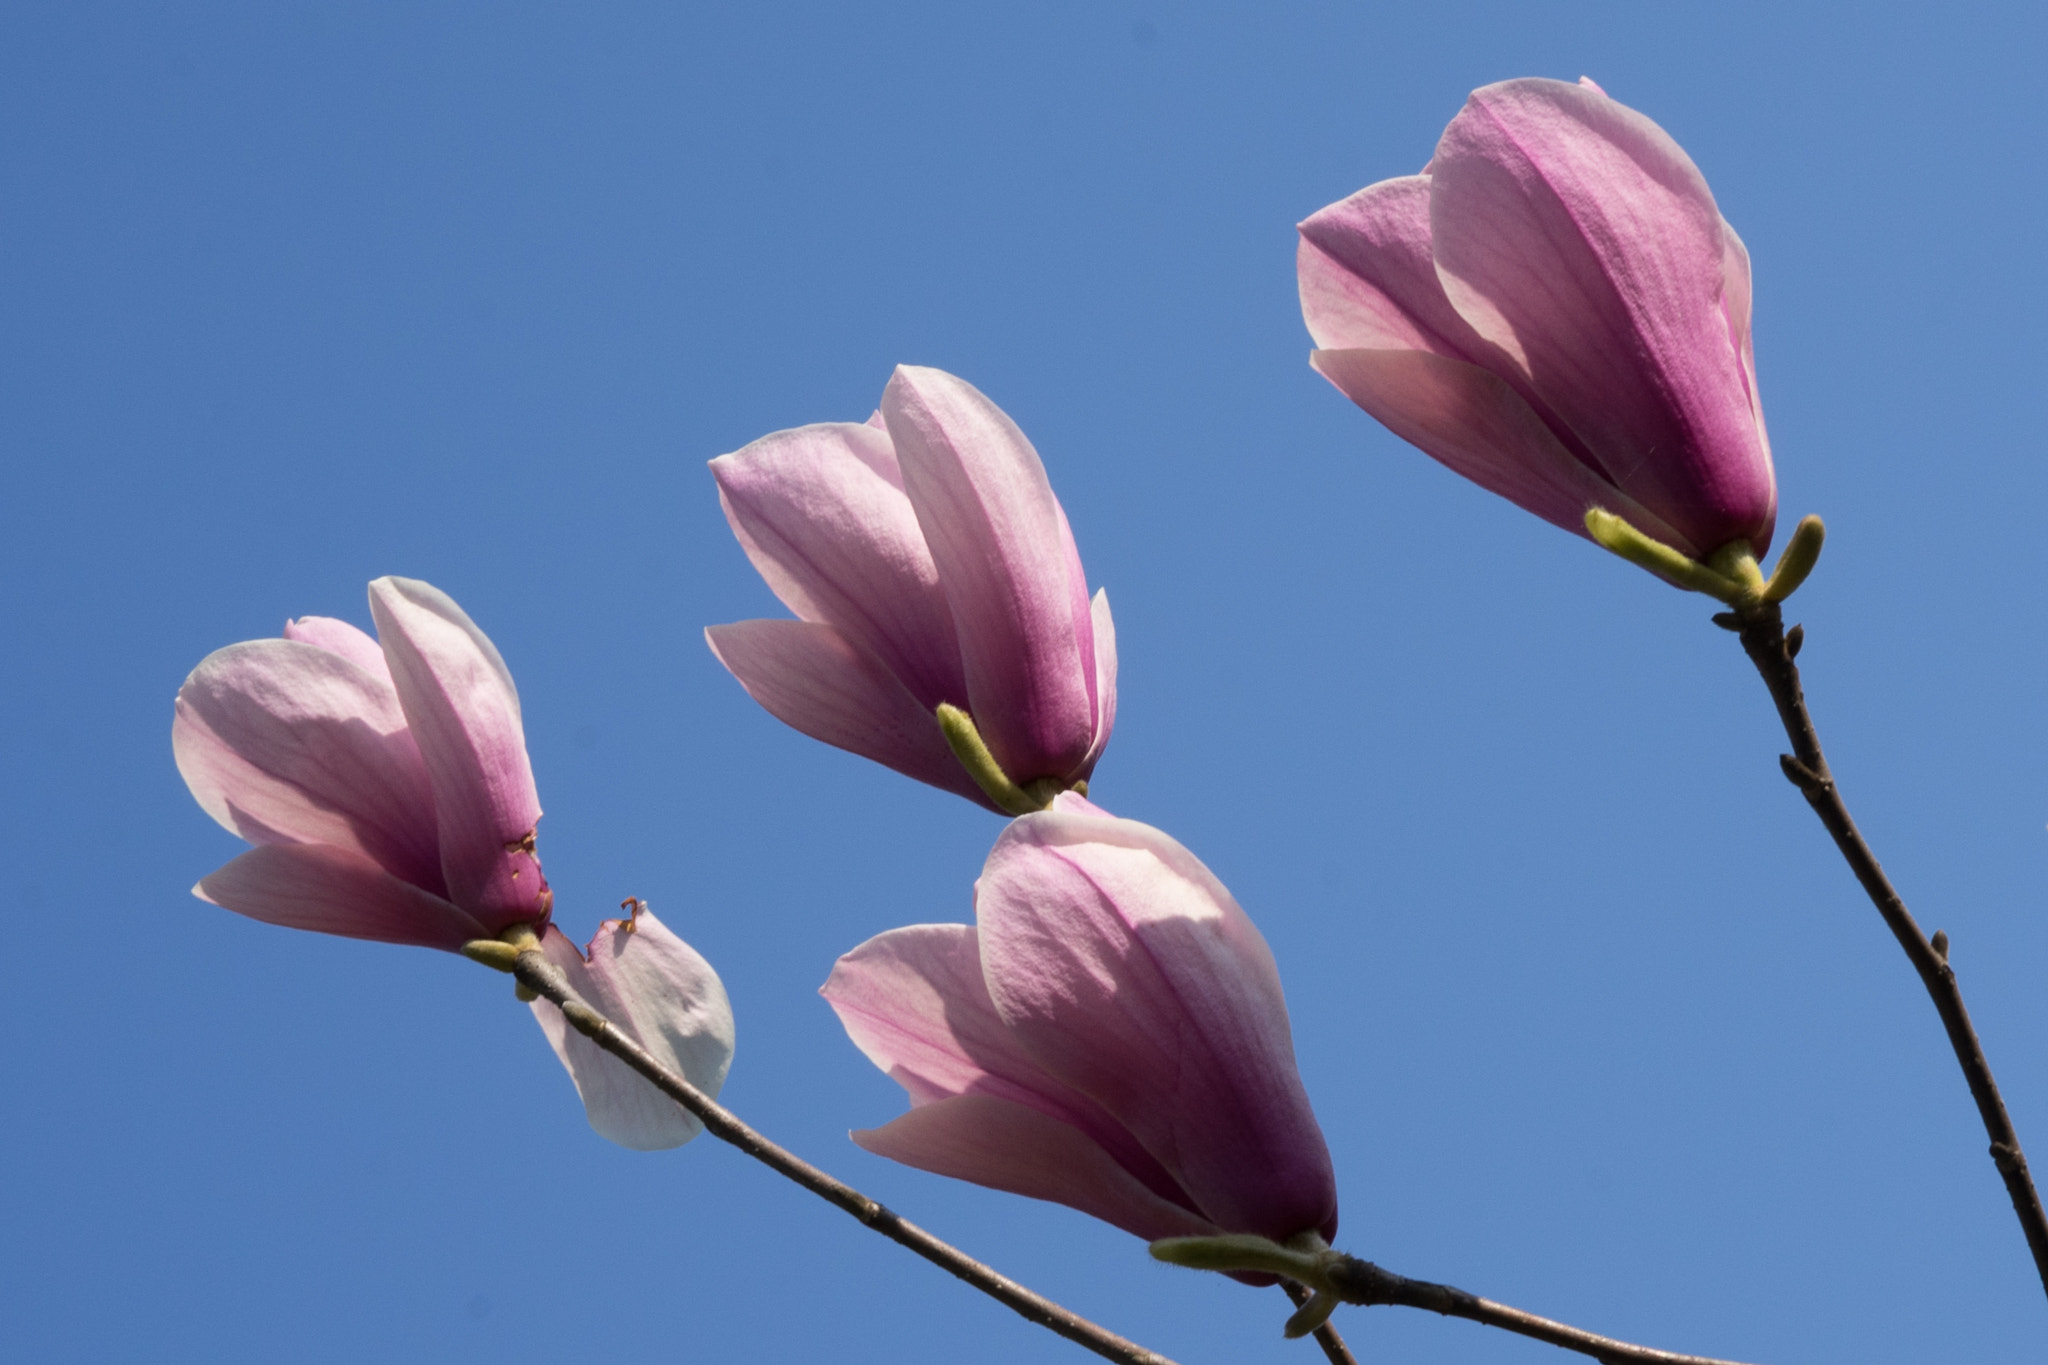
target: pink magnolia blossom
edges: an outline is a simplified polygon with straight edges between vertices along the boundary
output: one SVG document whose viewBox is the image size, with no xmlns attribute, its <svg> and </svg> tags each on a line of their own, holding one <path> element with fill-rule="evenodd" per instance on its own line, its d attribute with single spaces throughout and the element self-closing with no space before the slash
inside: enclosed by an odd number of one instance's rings
<svg viewBox="0 0 2048 1365">
<path fill-rule="evenodd" d="M 539 808 L 512 677 L 492 643 L 445 593 L 416 579 L 382 578 L 369 586 L 377 640 L 340 619 L 308 617 L 287 623 L 284 638 L 240 643 L 215 652 L 195 669 L 178 694 L 172 735 L 177 764 L 201 806 L 227 829 L 257 845 L 199 882 L 195 895 L 260 921 L 339 935 L 452 950 L 523 924 L 541 933 L 541 949 L 585 1000 L 699 1088 L 716 1095 L 733 1055 L 733 1019 L 722 985 L 707 962 L 649 913 L 604 923 L 585 954 L 549 923 L 553 899 L 534 850 Z M 696 1119 L 571 1028 L 553 1004 L 539 999 L 533 1011 L 583 1097 L 592 1127 L 611 1140 L 640 1150 L 676 1146 L 700 1132 Z"/>
<path fill-rule="evenodd" d="M 905 366 L 895 372 L 870 423 L 825 423 L 774 433 L 710 463 L 729 522 L 756 568 L 798 620 L 758 620 L 711 627 L 705 634 L 716 656 L 771 714 L 807 734 L 983 804 L 993 804 L 949 748 L 934 713 L 943 702 L 967 711 L 1004 774 L 1019 786 L 1048 778 L 1065 787 L 1088 777 L 1108 740 L 1115 714 L 1116 658 L 1107 594 L 1090 595 L 1068 522 L 1032 445 L 1005 414 L 970 384 L 938 370 Z"/>
<path fill-rule="evenodd" d="M 1264 939 L 1214 875 L 1173 838 L 1067 793 L 1005 828 L 976 886 L 976 925 L 926 924 L 885 932 L 840 959 L 822 992 L 861 1051 L 905 1088 L 913 1108 L 882 1128 L 852 1134 L 861 1147 L 912 1166 L 1019 1194 L 1066 1204 L 1147 1239 L 1247 1231 L 1281 1241 L 1307 1231 L 1334 1236 L 1338 1206 L 1330 1157 L 1298 1075 L 1278 972 Z"/>
<path fill-rule="evenodd" d="M 553 901 L 534 847 L 540 811 L 512 678 L 496 648 L 451 599 L 427 583 L 388 576 L 369 585 L 378 640 L 339 619 L 310 617 L 287 623 L 284 638 L 243 642 L 214 652 L 193 671 L 178 693 L 172 740 L 177 763 L 196 799 L 221 825 L 257 846 L 200 881 L 194 894 L 226 908 L 270 923 L 359 938 L 456 950 L 468 940 L 494 937 L 513 925 L 546 926 Z"/>
<path fill-rule="evenodd" d="M 1690 158 L 1658 125 L 1586 82 L 1517 79 L 1478 89 L 1448 127 L 1423 173 L 1379 182 L 1302 222 L 1298 274 L 1305 321 L 1317 345 L 1312 364 L 1381 423 L 1454 470 L 1558 525 L 1584 535 L 1584 512 L 1597 505 L 1697 560 L 1740 540 L 1761 557 L 1773 533 L 1777 492 L 1754 375 L 1749 257 Z"/>
</svg>

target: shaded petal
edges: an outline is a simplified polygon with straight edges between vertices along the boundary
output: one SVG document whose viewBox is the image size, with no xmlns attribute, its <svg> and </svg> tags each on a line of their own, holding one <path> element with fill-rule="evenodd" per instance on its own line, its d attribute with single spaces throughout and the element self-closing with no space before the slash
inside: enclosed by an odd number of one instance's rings
<svg viewBox="0 0 2048 1365">
<path fill-rule="evenodd" d="M 545 921 L 551 900 L 532 844 L 540 809 L 525 745 L 516 688 L 498 650 L 447 595 L 420 580 L 385 577 L 370 584 L 370 605 L 401 704 L 426 766 L 438 821 L 440 858 L 451 900 L 478 917 L 495 934 L 513 923 Z"/>
<path fill-rule="evenodd" d="M 543 934 L 543 952 L 566 976 L 574 992 L 658 1059 L 713 1099 L 723 1086 L 734 1050 L 734 1019 L 722 982 L 706 960 L 647 911 L 640 908 L 630 920 L 605 920 L 589 946 L 587 958 L 552 925 Z M 674 1101 L 571 1026 L 551 1000 L 536 999 L 531 1007 L 547 1038 L 573 1079 L 594 1130 L 609 1140 L 635 1150 L 659 1150 L 682 1145 L 702 1132 L 701 1122 Z"/>
<path fill-rule="evenodd" d="M 710 462 L 727 518 L 750 559 L 780 599 L 802 619 L 833 624 L 894 672 L 929 714 L 941 701 L 964 707 L 968 701 L 951 610 L 905 489 L 888 434 L 869 425 L 836 422 L 777 432 Z"/>
<path fill-rule="evenodd" d="M 1458 473 L 1560 527 L 1585 537 L 1584 512 L 1595 505 L 1624 517 L 1646 534 L 1696 557 L 1709 552 L 1642 507 L 1569 453 L 1537 415 L 1502 378 L 1478 366 L 1414 350 L 1325 350 L 1311 354 L 1314 367 L 1388 429 Z"/>
<path fill-rule="evenodd" d="M 927 924 L 884 932 L 840 958 L 821 991 L 856 1045 L 877 1066 L 903 1086 L 915 1107 L 971 1093 L 1026 1106 L 1078 1131 L 1155 1196 L 1189 1207 L 1188 1197 L 1137 1141 L 1093 1100 L 1046 1074 L 1019 1044 L 996 1012 L 983 980 L 975 927 L 957 924 Z"/>
<path fill-rule="evenodd" d="M 866 1150 L 913 1167 L 992 1188 L 1070 1206 L 1150 1241 L 1163 1237 L 1216 1235 L 1217 1226 L 1147 1189 L 1083 1131 L 1029 1106 L 983 1093 L 941 1099 L 914 1109 L 881 1128 L 852 1132 L 852 1139 Z"/>
<path fill-rule="evenodd" d="M 881 407 L 902 468 L 904 484 L 950 602 L 965 672 L 969 711 L 1000 765 L 1019 784 L 1041 777 L 1067 775 L 1077 770 L 1092 746 L 1096 724 L 1091 684 L 1093 653 L 1085 587 L 1061 510 L 1035 450 L 1010 418 L 972 386 L 939 370 L 899 366 L 885 392 Z"/>
<path fill-rule="evenodd" d="M 1020 817 L 1001 836 L 976 887 L 983 973 L 995 1008 L 1015 1037 L 1046 1072 L 1097 1100 L 1153 1154 L 1217 1226 L 1283 1240 L 1308 1229 L 1334 1233 L 1337 1197 L 1327 1149 L 1298 1076 L 1278 973 L 1264 940 L 1225 889 L 1194 856 L 1161 832 L 1133 821 L 1107 818 L 1078 798 L 1060 796 L 1051 810 Z"/>
<path fill-rule="evenodd" d="M 442 891 L 435 813 L 425 768 L 390 684 L 335 652 L 306 643 L 274 638 L 231 645 L 210 655 L 190 674 L 177 696 L 172 736 L 177 765 L 200 805 L 227 829 L 255 843 L 320 843 L 354 851 L 431 893 Z"/>
<path fill-rule="evenodd" d="M 260 846 L 246 852 L 200 881 L 192 890 L 200 898 L 249 917 L 277 925 L 356 938 L 458 951 L 463 943 L 486 935 L 483 926 L 456 906 L 386 872 L 369 859 L 351 850 L 323 845 L 285 844 Z"/>
<path fill-rule="evenodd" d="M 997 809 L 950 750 L 936 720 L 888 669 L 831 625 L 806 621 L 756 620 L 706 628 L 705 636 L 714 654 L 765 710 L 806 735 L 878 762 L 908 776 Z"/>
<path fill-rule="evenodd" d="M 1528 78 L 1477 90 L 1440 140 L 1433 163 L 1431 229 L 1438 274 L 1453 305 L 1580 440 L 1613 483 L 1708 550 L 1745 537 L 1762 553 L 1774 511 L 1774 485 L 1723 307 L 1724 235 L 1713 197 L 1693 163 L 1657 124 L 1588 87 Z"/>
</svg>

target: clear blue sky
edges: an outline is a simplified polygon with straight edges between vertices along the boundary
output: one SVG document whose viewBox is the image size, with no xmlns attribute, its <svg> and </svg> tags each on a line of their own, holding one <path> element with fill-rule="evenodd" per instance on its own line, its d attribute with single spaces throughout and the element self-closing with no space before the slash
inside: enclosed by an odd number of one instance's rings
<svg viewBox="0 0 2048 1365">
<path fill-rule="evenodd" d="M 1341 1185 L 1345 1247 L 1389 1266 L 1654 1345 L 1785 1364 L 2037 1358 L 2048 1313 L 1931 1006 L 1778 767 L 1768 701 L 1710 608 L 1463 484 L 1377 428 L 1310 371 L 1293 289 L 1293 222 L 1372 180 L 1417 169 L 1469 88 L 1513 75 L 1590 76 L 1670 129 L 1703 169 L 1755 258 L 1757 356 L 1786 515 L 1828 518 L 1828 555 L 1796 604 L 1810 694 L 1850 804 L 1926 926 L 1943 928 L 2023 1136 L 2048 1170 L 2048 700 L 2041 534 L 2048 190 L 2040 68 L 2048 22 L 2034 4 L 1112 4 L 21 5 L 0 12 L 0 639 L 0 835 L 14 922 L 0 1082 L 0 1355 L 24 1361 L 1063 1361 L 1084 1357 L 709 1141 L 651 1157 L 604 1144 L 505 981 L 455 957 L 287 933 L 199 904 L 186 889 L 238 847 L 188 799 L 169 756 L 170 698 L 202 655 L 310 612 L 367 622 L 363 585 L 394 572 L 449 590 L 500 644 L 521 686 L 561 924 L 580 939 L 625 895 L 640 895 L 718 966 L 739 1016 L 729 1103 L 772 1134 L 1017 1277 L 1188 1364 L 1310 1360 L 1279 1337 L 1280 1296 L 1150 1264 L 1136 1241 L 1075 1214 L 892 1167 L 845 1140 L 902 1108 L 813 993 L 838 953 L 892 925 L 962 917 L 997 818 L 792 734 L 760 712 L 707 654 L 703 625 L 779 612 L 725 529 L 704 461 L 777 427 L 866 416 L 898 361 L 952 369 L 1002 403 L 1037 442 L 1119 626 L 1123 703 L 1095 795 L 1182 838 L 1227 881 L 1273 943 Z M 1563 1357 L 1471 1326 L 1384 1308 L 1338 1318 L 1366 1359 L 1511 1364 Z"/>
</svg>

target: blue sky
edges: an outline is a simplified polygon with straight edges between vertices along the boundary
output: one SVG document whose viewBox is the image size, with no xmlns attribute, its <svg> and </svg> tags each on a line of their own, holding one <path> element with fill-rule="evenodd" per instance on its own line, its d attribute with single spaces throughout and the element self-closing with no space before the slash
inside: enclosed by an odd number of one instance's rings
<svg viewBox="0 0 2048 1365">
<path fill-rule="evenodd" d="M 195 902 L 185 889 L 238 848 L 185 794 L 168 749 L 171 695 L 201 656 L 310 612 L 366 621 L 365 582 L 395 572 L 446 588 L 498 642 L 518 679 L 544 807 L 540 847 L 572 935 L 636 894 L 718 965 L 739 1015 L 729 1103 L 770 1134 L 1031 1285 L 1184 1362 L 1305 1360 L 1278 1295 L 1148 1263 L 1136 1241 L 1077 1215 L 891 1166 L 845 1141 L 902 1108 L 814 994 L 837 954 L 896 924 L 962 918 L 997 818 L 781 729 L 704 650 L 703 625 L 780 612 L 725 529 L 704 461 L 775 428 L 867 415 L 897 362 L 942 366 L 986 390 L 1036 441 L 1119 628 L 1122 709 L 1094 795 L 1174 834 L 1218 871 L 1271 940 L 1287 984 L 1304 1076 L 1337 1158 L 1346 1249 L 1395 1268 L 1653 1345 L 1770 1362 L 2004 1360 L 2039 1353 L 2048 1313 L 1931 1006 L 1778 766 L 1769 702 L 1710 608 L 1469 487 L 1384 433 L 1310 371 L 1293 289 L 1293 223 L 1371 181 L 1417 169 L 1470 88 L 1514 75 L 1592 76 L 1687 147 L 1753 252 L 1758 363 L 1786 515 L 1828 518 L 1828 554 L 1795 604 L 1810 697 L 1850 804 L 1923 924 L 1946 929 L 1980 1030 L 2036 1165 L 2048 1164 L 2048 664 L 2039 542 L 2048 207 L 2038 6 L 1740 4 L 1136 5 L 13 5 L 0 12 L 0 574 L 1 840 L 18 928 L 5 992 L 16 1043 L 0 1054 L 0 1339 L 23 1361 L 1062 1360 L 1084 1357 L 709 1141 L 652 1157 L 605 1144 L 504 980 L 452 956 L 289 934 Z M 1562 1357 L 1471 1326 L 1383 1308 L 1338 1317 L 1367 1358 L 1509 1363 Z"/>
</svg>

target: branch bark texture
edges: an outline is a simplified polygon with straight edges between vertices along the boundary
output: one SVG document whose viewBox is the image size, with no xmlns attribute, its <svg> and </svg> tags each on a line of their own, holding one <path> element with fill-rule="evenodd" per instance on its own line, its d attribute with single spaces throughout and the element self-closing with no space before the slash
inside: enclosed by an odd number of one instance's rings
<svg viewBox="0 0 2048 1365">
<path fill-rule="evenodd" d="M 1949 965 L 1945 934 L 1930 941 L 1906 907 L 1851 818 L 1826 761 L 1806 704 L 1795 658 L 1803 642 L 1803 628 L 1784 631 L 1780 606 L 1771 602 L 1753 610 L 1720 614 L 1714 621 L 1737 632 L 1746 653 L 1767 686 L 1793 750 L 1779 759 L 1784 773 L 1812 807 L 1910 961 L 1937 1009 L 1990 1141 L 1989 1150 L 2023 1230 L 2044 1288 L 2048 1292 L 2048 1218 L 2031 1177 L 2018 1137 L 1964 1003 L 1954 969 Z"/>
</svg>

